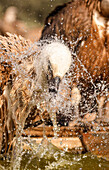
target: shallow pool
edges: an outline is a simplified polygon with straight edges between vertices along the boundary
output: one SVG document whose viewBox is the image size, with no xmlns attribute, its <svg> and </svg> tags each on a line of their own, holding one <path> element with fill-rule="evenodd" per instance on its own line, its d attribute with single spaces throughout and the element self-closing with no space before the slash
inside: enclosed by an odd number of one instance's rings
<svg viewBox="0 0 109 170">
<path fill-rule="evenodd" d="M 31 154 L 33 153 L 29 151 L 23 154 L 21 162 L 20 170 L 36 170 L 34 169 L 41 170 L 78 170 L 109 170 L 109 161 L 107 161 L 101 158 L 97 158 L 97 157 L 88 153 L 89 154 L 78 154 L 66 153 L 62 151 L 55 150 L 55 152 L 54 153 L 52 149 L 51 152 L 51 154 L 49 151 L 45 153 L 43 153 L 39 158 L 39 154 L 37 155 Z M 0 159 L 0 170 L 5 169 L 7 170 L 10 169 L 10 162 L 7 160 Z"/>
</svg>

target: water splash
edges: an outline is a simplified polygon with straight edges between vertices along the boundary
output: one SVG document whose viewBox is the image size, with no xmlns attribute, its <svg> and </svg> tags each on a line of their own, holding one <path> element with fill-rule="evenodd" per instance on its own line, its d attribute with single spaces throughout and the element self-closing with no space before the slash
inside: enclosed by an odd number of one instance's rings
<svg viewBox="0 0 109 170">
<path fill-rule="evenodd" d="M 43 113 L 46 109 L 50 115 L 51 119 L 53 123 L 54 133 L 54 134 L 55 139 L 58 135 L 57 133 L 59 128 L 58 128 L 57 124 L 56 115 L 58 116 L 60 114 L 65 116 L 72 120 L 75 118 L 73 117 L 79 118 L 79 103 L 81 100 L 81 95 L 77 90 L 78 88 L 73 84 L 74 91 L 71 91 L 71 89 L 70 82 L 71 84 L 73 79 L 69 79 L 76 74 L 72 71 L 72 75 L 70 75 L 70 70 L 67 73 L 63 78 L 60 84 L 58 92 L 56 96 L 52 95 L 49 93 L 48 84 L 45 71 L 43 67 L 43 63 L 47 64 L 46 58 L 40 58 L 39 56 L 40 52 L 37 51 L 40 51 L 43 47 L 41 42 L 36 43 L 36 44 L 29 46 L 28 51 L 27 49 L 16 55 L 16 53 L 8 51 L 8 58 L 5 60 L 4 56 L 1 57 L 1 62 L 5 61 L 6 62 L 11 62 L 13 68 L 12 73 L 18 76 L 15 78 L 13 83 L 14 85 L 10 94 L 11 98 L 13 110 L 12 111 L 13 117 L 17 124 L 17 129 L 16 133 L 15 146 L 13 151 L 12 166 L 13 169 L 20 169 L 23 149 L 22 151 L 22 141 L 23 143 L 22 133 L 24 133 L 23 127 L 24 127 L 25 120 L 33 106 L 37 106 L 37 108 L 42 111 Z M 93 81 L 93 80 L 90 74 L 85 67 L 81 62 L 75 52 L 71 54 L 76 57 L 81 66 L 83 71 L 87 74 L 88 79 L 92 85 L 94 90 L 94 94 L 88 94 L 89 96 L 93 96 L 99 104 L 99 102 L 97 96 L 99 95 L 98 90 L 97 92 L 98 87 Z M 20 104 L 21 104 L 19 99 L 20 95 L 19 91 L 24 91 L 27 96 L 28 97 L 24 99 L 27 100 L 21 108 Z M 96 105 L 96 103 L 93 108 L 86 105 L 84 106 L 87 108 L 86 111 L 81 113 L 81 116 L 83 116 L 89 112 L 90 114 Z M 38 151 L 41 149 L 42 143 L 41 145 L 34 147 L 31 146 L 32 150 L 34 154 L 32 155 L 38 155 Z M 103 82 L 101 87 L 103 92 L 106 88 L 105 94 L 106 92 L 108 97 L 108 85 Z M 72 64 L 70 69 L 74 69 L 75 65 L 73 58 Z M 39 50 L 34 49 L 34 45 L 39 46 Z M 48 168 L 52 167 L 56 164 L 51 164 Z M 102 113 L 100 111 L 100 117 L 102 117 Z M 31 157 L 28 165 L 31 161 L 33 157 Z M 41 154 L 45 155 L 43 150 Z M 27 103 L 28 107 L 26 109 L 26 105 Z M 60 160 L 59 163 L 64 161 Z M 103 109 L 99 107 L 99 110 Z M 26 114 L 23 116 L 22 118 L 22 114 Z M 76 97 L 74 97 L 75 95 L 74 94 L 76 93 Z M 74 106 L 74 110 L 73 112 L 73 108 Z M 15 113 L 17 110 L 17 114 Z M 44 138 L 46 137 L 44 134 Z M 83 77 L 84 79 L 84 74 Z M 43 118 L 42 119 L 44 122 Z"/>
</svg>

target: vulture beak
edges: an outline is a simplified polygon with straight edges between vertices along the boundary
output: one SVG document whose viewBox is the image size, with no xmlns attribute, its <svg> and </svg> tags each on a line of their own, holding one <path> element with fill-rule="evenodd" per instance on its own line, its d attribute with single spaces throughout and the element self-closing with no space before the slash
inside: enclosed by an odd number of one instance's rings
<svg viewBox="0 0 109 170">
<path fill-rule="evenodd" d="M 71 57 L 72 59 L 71 53 L 68 47 L 63 44 L 59 42 L 52 42 L 52 43 L 47 45 L 45 51 L 46 55 L 47 53 L 48 63 L 48 67 L 47 72 L 49 88 L 49 92 L 53 94 L 57 94 L 58 93 L 59 85 L 64 76 L 69 69 L 71 64 Z"/>
<path fill-rule="evenodd" d="M 51 93 L 55 93 L 56 94 L 58 92 L 59 84 L 61 80 L 60 77 L 56 76 L 58 77 L 52 78 L 49 82 L 49 92 Z"/>
<path fill-rule="evenodd" d="M 46 78 L 48 86 L 48 90 L 50 94 L 53 94 L 52 96 L 56 96 L 55 95 L 53 95 L 58 93 L 59 85 L 64 76 L 67 72 L 69 69 L 71 65 L 72 60 L 72 56 L 71 52 L 68 47 L 64 44 L 58 41 L 51 41 L 51 42 L 47 44 L 47 43 L 42 46 L 42 49 L 39 58 L 41 58 L 42 63 L 43 71 L 47 77 Z M 40 73 L 40 70 L 39 71 Z"/>
</svg>

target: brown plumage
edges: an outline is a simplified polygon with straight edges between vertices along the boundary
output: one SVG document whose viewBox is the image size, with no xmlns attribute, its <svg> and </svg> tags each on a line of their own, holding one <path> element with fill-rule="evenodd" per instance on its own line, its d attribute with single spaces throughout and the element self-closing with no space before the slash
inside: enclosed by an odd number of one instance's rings
<svg viewBox="0 0 109 170">
<path fill-rule="evenodd" d="M 28 75 L 34 76 L 34 71 L 32 70 L 33 64 L 32 60 L 32 56 L 34 56 L 37 50 L 37 46 L 32 44 L 29 40 L 25 40 L 23 37 L 14 35 L 8 33 L 8 37 L 7 38 L 2 36 L 0 36 L 0 51 L 1 49 L 0 58 L 1 61 L 0 66 L 0 82 L 1 82 L 0 86 L 1 90 L 0 101 L 0 120 L 1 124 L 0 127 L 2 134 L 0 144 L 1 142 L 1 144 L 0 148 L 2 153 L 7 152 L 10 147 L 11 143 L 13 140 L 14 136 L 16 133 L 16 131 L 21 124 L 22 129 L 24 126 L 25 121 L 28 116 L 29 112 L 34 112 L 34 115 L 37 107 L 33 106 L 32 105 L 32 97 L 34 87 L 31 91 L 30 89 L 31 89 L 33 85 L 28 79 Z M 33 54 L 32 52 L 30 53 L 31 50 L 33 50 Z M 22 57 L 22 53 L 24 57 L 23 59 Z M 25 58 L 27 57 L 28 59 Z"/>
<path fill-rule="evenodd" d="M 92 103 L 91 107 L 95 105 L 94 97 L 94 91 L 96 91 L 96 96 L 100 96 L 98 98 L 104 94 L 106 95 L 106 91 L 108 91 L 109 77 L 109 29 L 108 25 L 109 21 L 109 12 L 108 14 L 109 1 L 103 0 L 73 0 L 68 3 L 58 7 L 46 18 L 45 25 L 44 30 L 43 28 L 41 39 L 53 39 L 57 38 L 63 40 L 70 48 L 74 54 L 73 57 L 74 63 L 72 71 L 71 69 L 72 79 L 72 87 L 75 82 L 80 89 L 82 96 L 82 101 L 84 100 L 90 103 Z M 84 109 L 85 103 L 81 103 L 81 113 L 89 109 Z M 92 112 L 97 109 L 96 107 Z M 89 99 L 91 95 L 92 99 Z M 97 102 L 99 106 L 99 101 L 97 101 Z M 106 98 L 106 103 L 108 102 Z"/>
<path fill-rule="evenodd" d="M 0 36 L 0 51 L 1 49 L 0 57 L 0 61 L 1 68 L 0 72 L 1 84 L 0 109 L 0 119 L 1 125 L 0 123 L 1 135 L 1 148 L 0 148 L 2 153 L 7 153 L 10 149 L 12 143 L 15 135 L 17 138 L 21 136 L 24 128 L 25 129 L 32 126 L 36 126 L 42 122 L 42 118 L 50 121 L 50 119 L 47 113 L 46 104 L 46 99 L 48 95 L 49 87 L 47 77 L 48 67 L 49 61 L 48 63 L 48 58 L 43 56 L 45 51 L 47 52 L 46 47 L 41 56 L 40 54 L 41 52 L 37 45 L 32 43 L 28 40 L 26 40 L 22 37 L 8 33 L 8 37 Z M 71 52 L 69 55 L 71 56 Z"/>
</svg>

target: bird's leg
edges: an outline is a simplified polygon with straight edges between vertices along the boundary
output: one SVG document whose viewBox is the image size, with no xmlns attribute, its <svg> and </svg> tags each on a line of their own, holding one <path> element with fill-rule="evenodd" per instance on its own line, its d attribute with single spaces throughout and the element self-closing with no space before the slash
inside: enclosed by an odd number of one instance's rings
<svg viewBox="0 0 109 170">
<path fill-rule="evenodd" d="M 100 119 L 102 118 L 103 114 L 103 108 L 105 97 L 103 96 L 101 97 L 100 97 L 98 105 L 98 115 Z"/>
<path fill-rule="evenodd" d="M 100 97 L 99 101 L 98 110 L 100 120 L 105 122 L 109 122 L 109 94 L 108 94 L 104 97 L 105 96 Z"/>
<path fill-rule="evenodd" d="M 109 122 L 109 95 L 108 93 L 106 104 L 105 109 L 105 113 L 104 117 L 106 122 Z"/>
<path fill-rule="evenodd" d="M 54 139 L 55 138 L 59 137 L 57 136 L 58 128 L 56 118 L 56 111 L 54 110 L 52 110 L 51 114 L 50 112 L 50 117 L 53 124 L 54 135 Z"/>
<path fill-rule="evenodd" d="M 40 111 L 40 115 L 41 119 L 43 122 L 43 138 L 46 138 L 45 123 L 44 124 L 45 120 L 43 119 L 42 112 L 43 114 L 45 110 L 46 110 L 44 105 L 46 104 L 43 102 L 41 103 L 39 104 L 38 102 L 37 109 L 41 110 Z"/>
<path fill-rule="evenodd" d="M 75 117 L 78 118 L 79 118 L 79 104 L 81 99 L 81 95 L 79 89 L 75 86 L 74 86 L 71 92 L 71 103 L 73 108 L 74 106 Z"/>
</svg>

